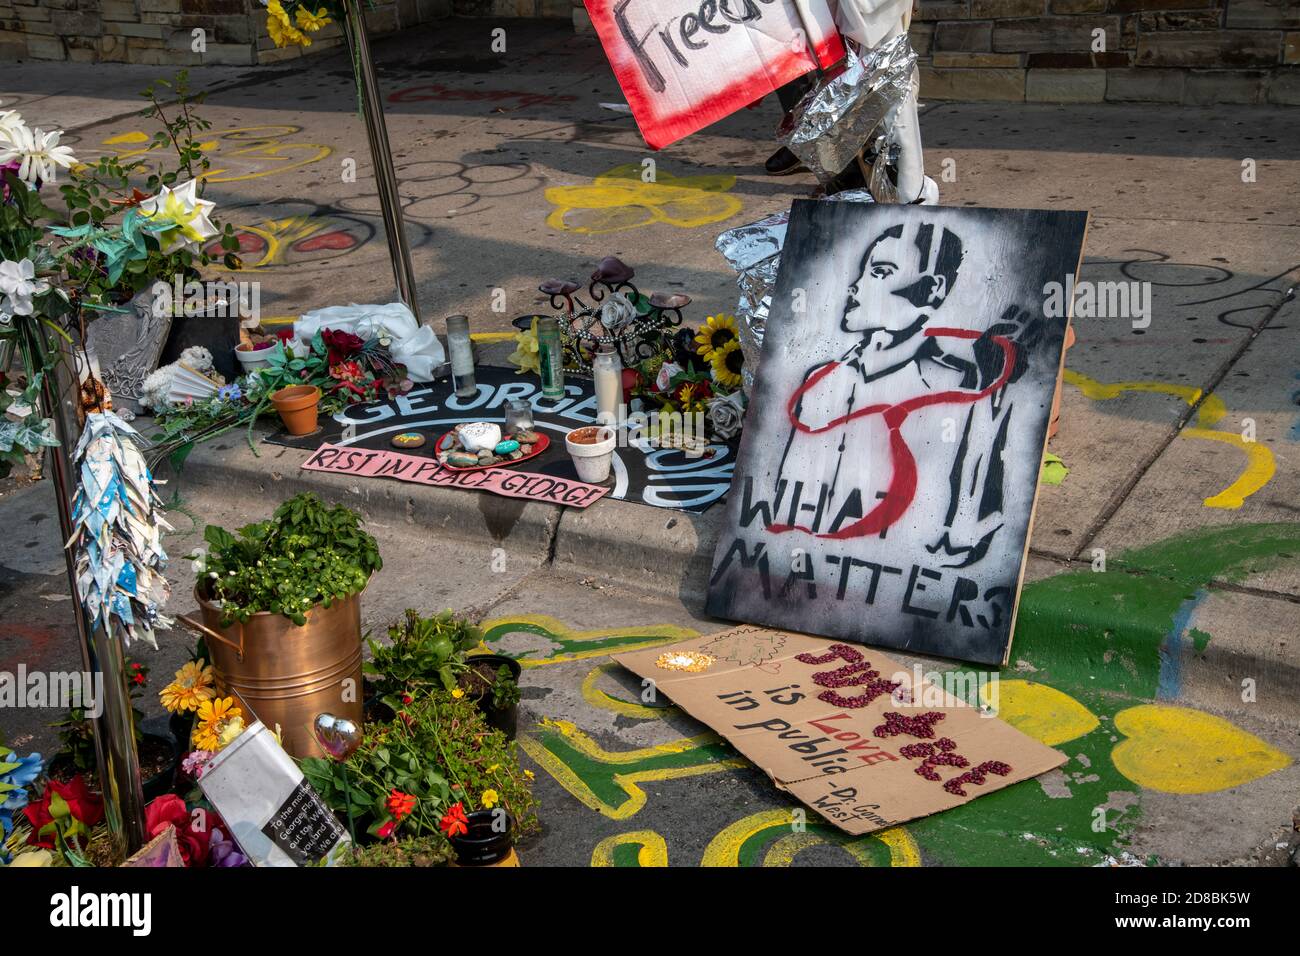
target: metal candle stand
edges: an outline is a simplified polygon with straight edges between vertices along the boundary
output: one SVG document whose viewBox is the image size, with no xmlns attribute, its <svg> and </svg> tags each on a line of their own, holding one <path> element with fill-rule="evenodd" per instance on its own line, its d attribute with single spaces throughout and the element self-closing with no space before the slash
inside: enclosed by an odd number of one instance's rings
<svg viewBox="0 0 1300 956">
<path fill-rule="evenodd" d="M 580 284 L 571 280 L 547 279 L 538 289 L 549 296 L 552 307 L 562 311 L 556 317 L 559 321 L 565 357 L 565 372 L 588 377 L 592 375 L 591 359 L 602 344 L 612 345 L 618 353 L 624 367 L 633 367 L 661 351 L 654 341 L 683 323 L 682 311 L 691 301 L 690 296 L 679 293 L 653 293 L 648 300 L 651 309 L 616 330 L 605 329 L 601 323 L 601 308 L 608 297 L 623 292 L 635 306 L 643 297 L 632 281 L 634 270 L 614 257 L 605 257 L 593 273 L 586 291 L 591 305 L 579 298 Z M 527 330 L 533 317 L 525 316 L 515 320 L 516 327 Z"/>
</svg>

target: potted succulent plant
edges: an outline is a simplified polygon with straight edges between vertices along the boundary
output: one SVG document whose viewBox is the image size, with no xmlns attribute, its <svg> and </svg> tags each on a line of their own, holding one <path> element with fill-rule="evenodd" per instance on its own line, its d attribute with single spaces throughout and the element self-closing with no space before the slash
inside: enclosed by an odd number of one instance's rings
<svg viewBox="0 0 1300 956">
<path fill-rule="evenodd" d="M 210 524 L 204 533 L 209 553 L 195 556 L 198 576 L 195 592 L 203 620 L 201 624 L 182 617 L 183 622 L 204 633 L 219 690 L 238 699 L 246 713 L 252 711 L 268 728 L 280 724 L 285 749 L 294 756 L 322 755 L 311 728 L 316 715 L 325 711 L 362 723 L 360 595 L 382 563 L 375 539 L 361 528 L 361 517 L 343 505 L 328 506 L 312 493 L 303 493 L 280 504 L 270 519 L 245 526 L 234 534 Z"/>
</svg>

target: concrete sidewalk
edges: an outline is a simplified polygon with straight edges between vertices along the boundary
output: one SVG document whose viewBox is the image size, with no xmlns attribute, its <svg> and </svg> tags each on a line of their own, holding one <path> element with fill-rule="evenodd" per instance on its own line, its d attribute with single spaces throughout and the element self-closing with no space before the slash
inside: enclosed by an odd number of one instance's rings
<svg viewBox="0 0 1300 956">
<path fill-rule="evenodd" d="M 1063 394 L 1061 432 L 1049 447 L 1071 470 L 1062 485 L 1041 487 L 1011 665 L 1001 671 L 1013 715 L 1050 727 L 1072 762 L 1053 775 L 906 828 L 906 841 L 856 847 L 876 861 L 1094 863 L 1125 850 L 1171 862 L 1248 862 L 1286 858 L 1300 780 L 1300 503 L 1299 307 L 1290 294 L 1300 270 L 1300 133 L 1294 110 L 942 105 L 925 110 L 926 165 L 948 204 L 1091 210 L 1083 279 L 1151 282 L 1151 323 L 1143 329 L 1118 319 L 1078 319 Z M 236 525 L 266 516 L 280 499 L 307 488 L 360 509 L 379 538 L 386 565 L 364 600 L 365 624 L 378 630 L 407 606 L 456 608 L 492 623 L 493 645 L 525 656 L 526 751 L 537 769 L 546 831 L 525 859 L 563 864 L 657 856 L 657 834 L 671 863 L 756 859 L 754 846 L 791 805 L 684 716 L 637 705 L 636 684 L 605 659 L 609 652 L 719 627 L 699 614 L 722 508 L 694 516 L 608 499 L 582 512 L 464 492 L 299 471 L 305 453 L 263 444 L 256 458 L 238 433 L 198 448 L 169 488 L 180 497 L 172 555 L 196 545 L 206 522 Z M 616 254 L 634 266 L 642 288 L 690 293 L 689 324 L 736 304 L 734 276 L 712 248 L 716 233 L 783 208 L 813 189 L 809 177 L 764 177 L 777 107 L 765 102 L 656 155 L 647 150 L 627 117 L 599 106 L 621 98 L 595 41 L 538 22 L 509 25 L 509 59 L 487 54 L 489 23 L 447 23 L 376 44 L 425 317 L 467 312 L 477 333 L 498 333 L 541 301 L 534 287 L 549 276 L 582 278 L 601 255 Z M 224 170 L 208 193 L 241 224 L 247 267 L 263 282 L 264 312 L 292 315 L 314 306 L 391 298 L 391 275 L 345 59 L 332 56 L 286 69 L 191 74 L 213 90 L 205 110 Z M 0 559 L 0 620 L 19 640 L 0 648 L 0 670 L 18 660 L 75 661 L 49 489 L 34 485 L 0 496 L 0 522 L 16 531 Z M 78 155 L 132 148 L 138 126 L 122 116 L 123 94 L 137 79 L 99 66 L 97 79 L 0 69 L 0 101 L 12 90 L 33 123 L 44 111 L 76 124 Z M 608 172 L 649 159 L 675 191 L 670 202 Z M 842 841 L 825 832 L 798 862 L 848 862 Z M 173 610 L 192 608 L 188 562 L 175 561 Z M 185 657 L 179 635 L 151 660 L 161 676 Z M 50 744 L 34 713 L 3 729 Z M 1185 736 L 1168 738 L 1153 729 L 1171 712 Z M 345 158 L 357 159 L 357 183 L 340 181 Z M 1108 830 L 1089 829 L 1095 808 L 1105 807 Z M 1078 734 L 1081 707 L 1101 729 Z M 507 311 L 491 311 L 496 288 L 506 290 Z"/>
</svg>

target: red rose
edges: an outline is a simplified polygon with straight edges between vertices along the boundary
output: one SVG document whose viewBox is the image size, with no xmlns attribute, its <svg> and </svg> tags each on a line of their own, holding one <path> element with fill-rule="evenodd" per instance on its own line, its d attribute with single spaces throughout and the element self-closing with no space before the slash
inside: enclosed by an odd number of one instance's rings
<svg viewBox="0 0 1300 956">
<path fill-rule="evenodd" d="M 145 828 L 151 838 L 160 835 L 170 826 L 174 826 L 181 853 L 187 867 L 202 867 L 207 861 L 210 840 L 208 834 L 210 819 L 204 814 L 201 832 L 195 830 L 193 817 L 181 798 L 173 794 L 166 794 L 150 802 L 145 808 Z"/>
<path fill-rule="evenodd" d="M 30 845 L 53 849 L 55 844 L 53 831 L 43 836 L 39 833 L 46 825 L 54 821 L 50 806 L 53 795 L 58 794 L 67 805 L 70 815 L 89 829 L 102 821 L 104 814 L 103 799 L 89 789 L 82 775 L 77 774 L 67 784 L 52 780 L 48 781 L 39 801 L 24 808 L 24 813 L 33 829 L 28 841 Z"/>
<path fill-rule="evenodd" d="M 360 337 L 343 330 L 323 330 L 321 334 L 328 353 L 328 364 L 332 366 L 341 362 L 361 351 L 365 343 Z"/>
</svg>

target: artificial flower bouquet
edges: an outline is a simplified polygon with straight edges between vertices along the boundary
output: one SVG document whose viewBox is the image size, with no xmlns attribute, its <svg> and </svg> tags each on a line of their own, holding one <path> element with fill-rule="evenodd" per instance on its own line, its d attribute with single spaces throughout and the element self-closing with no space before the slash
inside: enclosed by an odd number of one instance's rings
<svg viewBox="0 0 1300 956">
<path fill-rule="evenodd" d="M 659 337 L 652 355 L 638 363 L 625 378 L 625 387 L 633 401 L 633 409 L 685 415 L 703 414 L 707 434 L 712 440 L 727 441 L 739 433 L 743 421 L 744 403 L 741 373 L 743 362 L 734 315 L 718 314 L 709 317 L 699 329 L 682 328 Z"/>
<path fill-rule="evenodd" d="M 55 336 L 72 345 L 74 330 L 84 340 L 85 324 L 99 315 L 130 312 L 125 304 L 158 281 L 190 280 L 219 256 L 228 268 L 238 268 L 237 241 L 231 224 L 221 225 L 213 216 L 214 203 L 203 198 L 203 177 L 210 164 L 198 140 L 209 125 L 193 111 L 204 96 L 190 94 L 184 71 L 171 82 L 159 80 L 143 92 L 152 104 L 142 113 L 160 126 L 144 156 L 128 162 L 106 155 L 91 163 L 79 162 L 69 147 L 61 144 L 62 130 L 31 127 L 16 110 L 0 110 L 0 336 L 15 339 L 23 359 L 26 380 L 20 395 L 0 398 L 6 418 L 0 426 L 0 475 L 25 456 L 56 444 L 51 422 L 39 413 L 39 385 L 55 364 L 54 351 L 45 347 Z M 43 365 L 37 358 L 37 345 L 52 355 Z M 57 185 L 62 208 L 51 205 Z M 0 393 L 8 385 L 0 370 Z"/>
<path fill-rule="evenodd" d="M 0 110 L 0 177 L 4 182 L 0 208 L 0 323 L 11 324 L 16 316 L 32 316 L 55 321 L 84 312 L 121 312 L 123 303 L 158 280 L 189 279 L 219 257 L 231 268 L 238 267 L 234 229 L 213 219 L 214 203 L 203 198 L 203 177 L 210 165 L 198 138 L 211 126 L 193 111 L 204 95 L 189 93 L 187 73 L 181 72 L 171 81 L 158 81 L 143 92 L 152 104 L 141 114 L 159 123 L 150 150 L 128 163 L 110 154 L 90 163 L 79 162 L 69 147 L 59 144 L 64 131 L 30 126 L 17 110 Z M 46 201 L 57 184 L 64 209 L 53 209 Z"/>
</svg>

